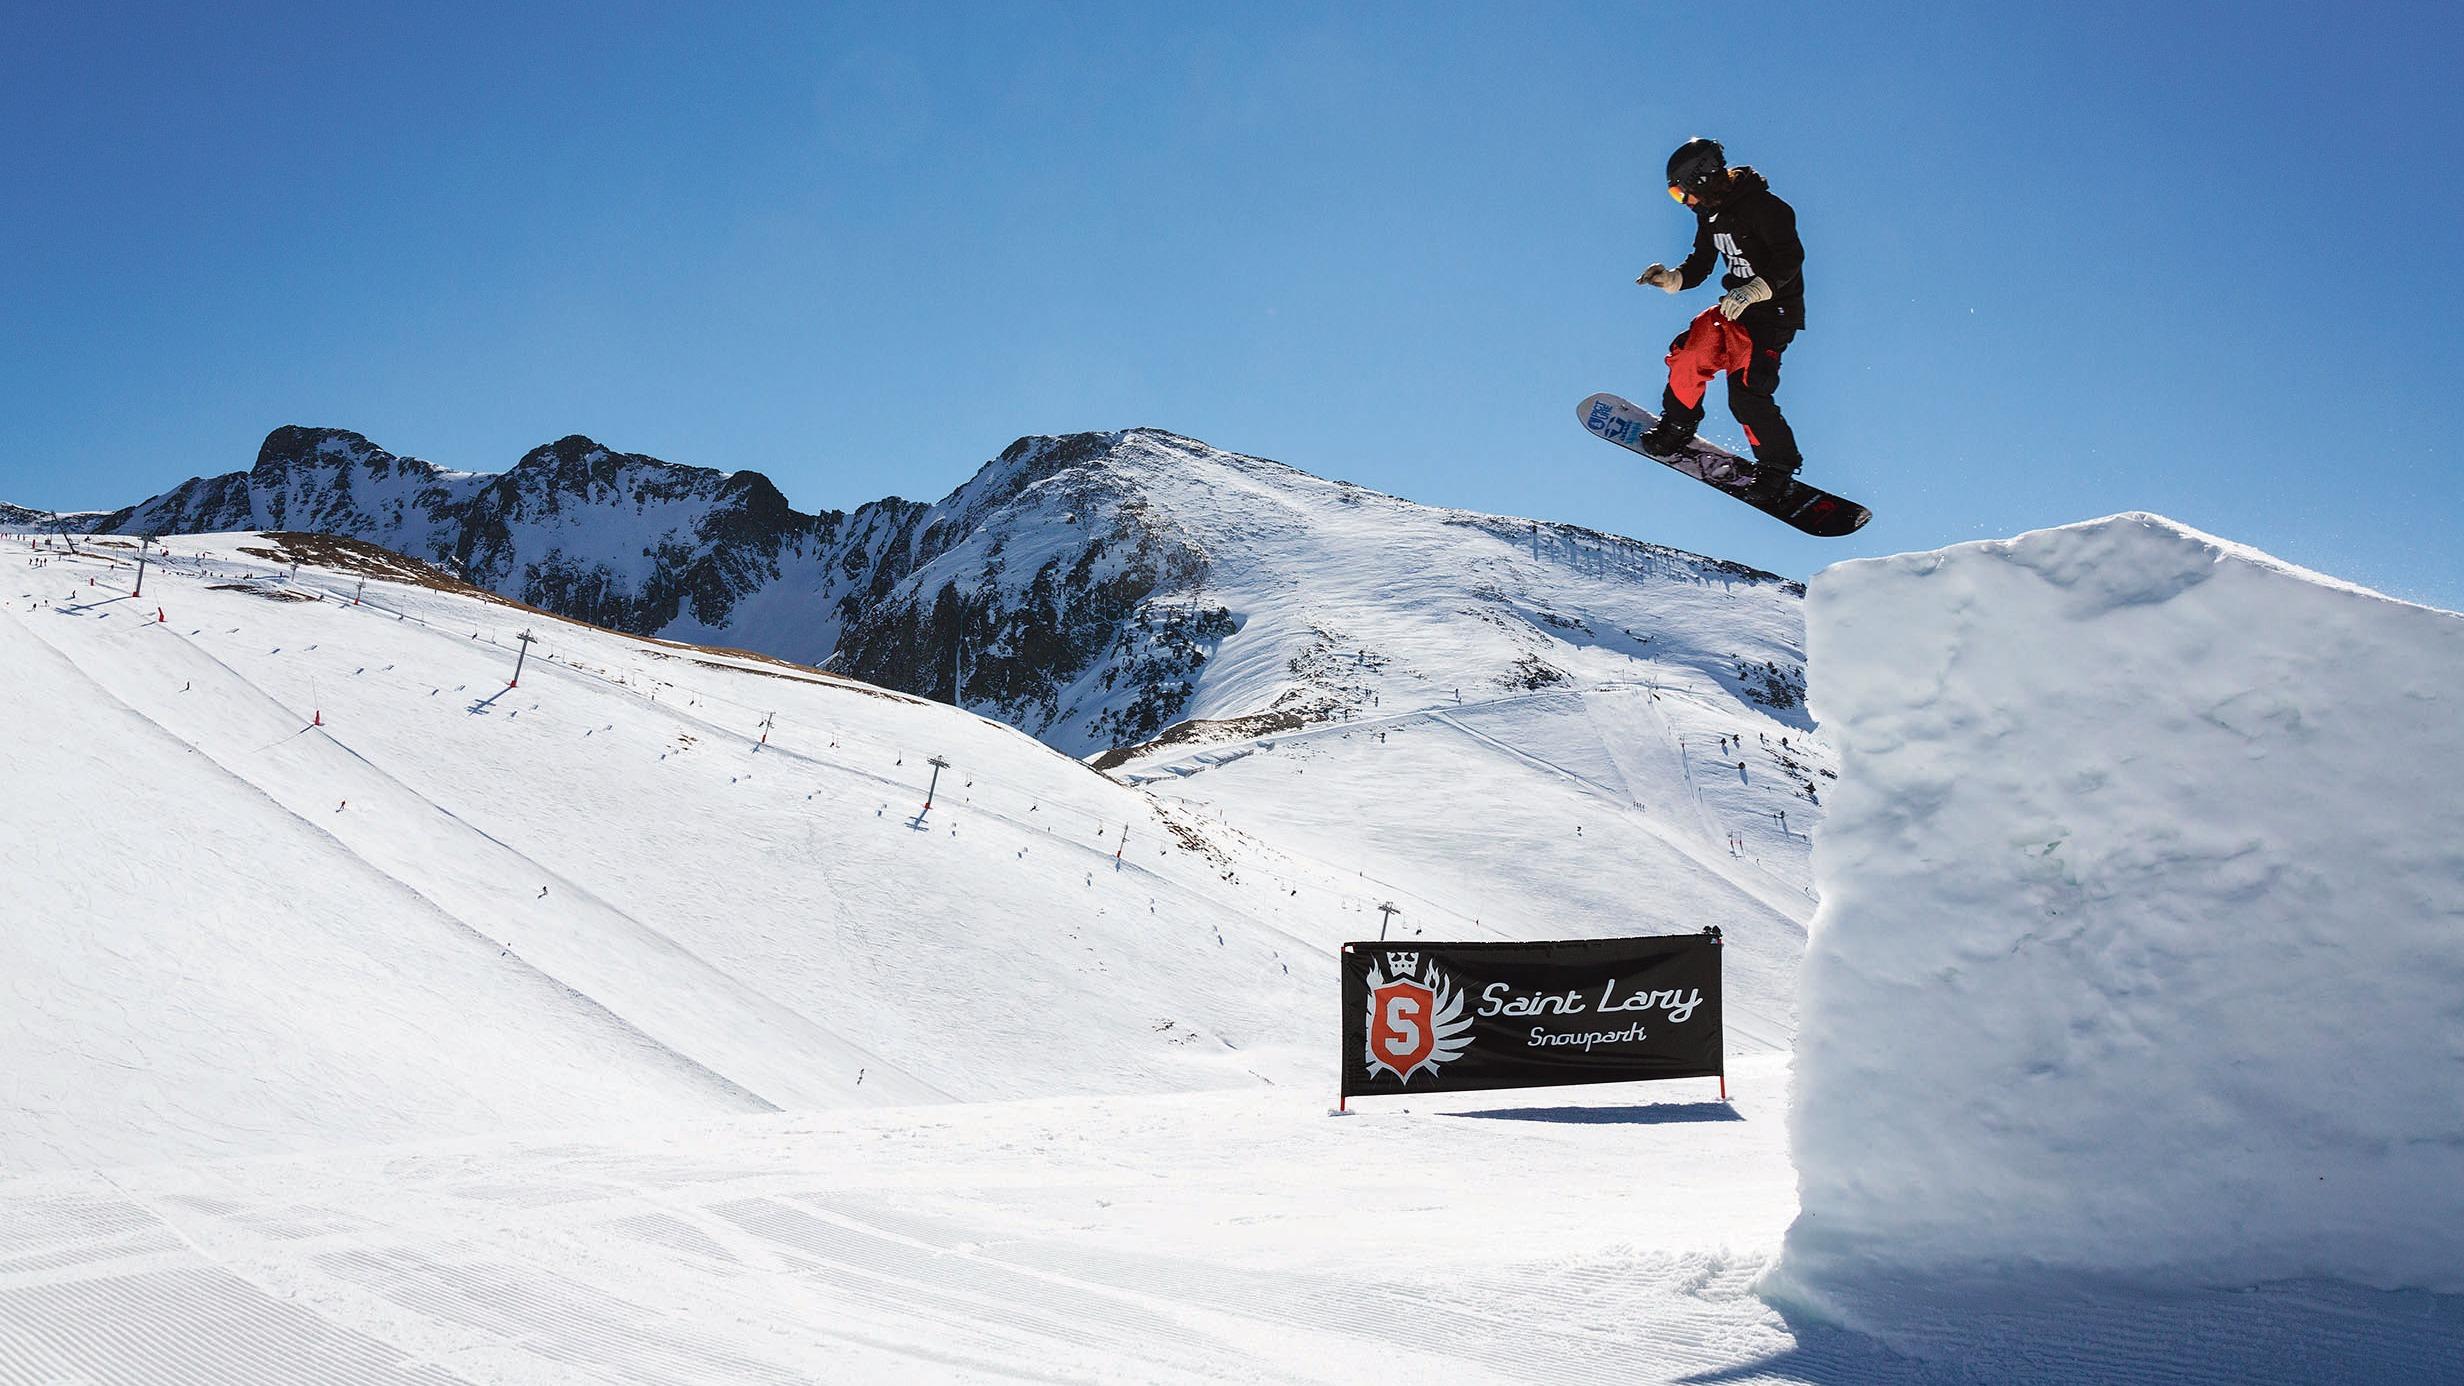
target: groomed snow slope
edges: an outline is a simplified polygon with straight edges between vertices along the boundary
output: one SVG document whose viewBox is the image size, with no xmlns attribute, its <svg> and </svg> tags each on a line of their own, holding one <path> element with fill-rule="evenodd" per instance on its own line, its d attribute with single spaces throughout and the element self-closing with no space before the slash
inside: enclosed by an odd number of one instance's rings
<svg viewBox="0 0 2464 1386">
<path fill-rule="evenodd" d="M 43 731 L 5 747 L 12 788 L 0 841 L 18 1005 L 0 1014 L 0 1057 L 17 1115 L 0 1125 L 0 1172 L 475 1133 L 615 1108 L 675 1114 L 1279 1085 L 1332 1093 L 1333 948 L 1375 930 L 1385 838 L 1455 819 L 1450 873 L 1412 895 L 1410 924 L 1472 939 L 1716 924 L 1739 929 L 1729 1010 L 1742 1054 L 1784 1047 L 1792 1028 L 1787 986 L 1810 902 L 1663 805 L 1647 816 L 1534 765 L 1549 743 L 1547 708 L 1469 707 L 1421 768 L 1459 796 L 1391 813 L 1375 781 L 1327 782 L 1311 802 L 1351 805 L 1287 850 L 1273 830 L 1115 783 L 1018 733 L 953 709 L 764 661 L 617 636 L 470 594 L 376 576 L 367 582 L 312 544 L 296 574 L 276 541 L 238 535 L 172 540 L 134 600 L 127 541 L 90 540 L 84 557 L 14 543 L 0 626 L 14 724 Z M 1486 806 L 1539 792 L 1577 795 L 1548 812 L 1485 822 Z M 538 634 L 518 689 L 504 687 L 524 628 Z M 933 813 L 918 815 L 936 754 L 947 760 Z M 1587 870 L 1532 869 L 1583 843 Z"/>
<path fill-rule="evenodd" d="M 2464 728 L 2464 619 L 2350 587 L 2149 515 L 2126 515 L 1997 542 L 1836 566 L 1818 577 L 1809 596 L 1815 708 L 1841 755 L 1841 779 L 1813 857 L 1823 898 L 1806 960 L 1792 1130 L 1803 1204 L 1785 1255 L 1787 1291 L 1877 1332 L 1894 1325 L 1884 1283 L 2071 1272 L 2176 1288 L 2305 1279 L 2464 1292 Z"/>
<path fill-rule="evenodd" d="M 44 1114 L 0 1123 L 0 1169 L 136 1161 L 502 1129 L 507 1119 L 555 1120 L 609 1106 L 682 1113 L 1225 1086 L 1322 1068 L 1298 1023 L 1348 912 L 1326 892 L 1305 893 L 1319 938 L 1294 939 L 1275 915 L 1245 912 L 1201 838 L 1184 843 L 1148 800 L 1002 726 L 844 681 L 616 636 L 464 593 L 374 579 L 307 564 L 295 573 L 261 536 L 176 540 L 133 600 L 126 549 L 21 568 L 0 624 L 20 715 L 39 735 L 12 746 L 5 861 L 20 1004 L 0 1015 L 0 1046 L 15 1101 Z M 149 1085 L 92 1081 L 113 1060 L 158 1073 L 190 1108 L 166 1124 Z M 559 997 L 497 1008 L 533 1012 L 528 1031 L 491 1025 L 490 995 L 526 985 Z M 115 913 L 145 910 L 145 943 L 111 966 Z M 455 1037 L 441 1049 L 397 1048 L 378 1023 L 396 1009 L 408 1030 Z M 375 1055 L 357 1070 L 326 1063 L 314 1046 L 337 1034 Z M 264 1072 L 248 1070 L 233 1029 L 276 1050 Z M 680 1076 L 620 1101 L 642 1063 Z M 571 1055 L 527 1041 L 559 1014 L 576 1017 L 559 1032 Z M 935 753 L 950 761 L 933 812 L 919 814 Z M 518 688 L 506 688 L 521 630 L 538 633 Z M 191 1068 L 233 1071 L 224 1083 L 178 1083 Z M 328 969 L 359 979 L 359 991 L 313 984 Z"/>
<path fill-rule="evenodd" d="M 532 968 L 499 957 L 498 947 L 393 878 L 344 852 L 313 818 L 282 813 L 262 793 L 96 687 L 64 655 L 26 634 L 27 613 L 1 610 L 0 777 L 10 804 L 0 844 L 0 972 L 8 1001 L 0 1016 L 0 1172 L 107 1155 L 204 1156 L 301 1143 L 358 1143 L 525 1123 L 582 1121 L 607 1108 L 761 1111 L 761 1101 L 660 1046 Z M 303 740 L 274 732 L 259 757 L 289 762 L 303 755 Z"/>
</svg>

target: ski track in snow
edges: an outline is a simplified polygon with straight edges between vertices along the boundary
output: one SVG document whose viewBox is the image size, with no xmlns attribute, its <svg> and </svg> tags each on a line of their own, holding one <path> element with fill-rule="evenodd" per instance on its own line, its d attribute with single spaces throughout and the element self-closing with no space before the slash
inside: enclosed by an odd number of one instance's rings
<svg viewBox="0 0 2464 1386">
<path fill-rule="evenodd" d="M 1772 1057 L 1739 1064 L 1736 1106 L 1612 1090 L 1536 1095 L 1505 1109 L 1457 1099 L 1390 1100 L 1337 1120 L 1273 1094 L 1070 1100 L 714 1121 L 617 1133 L 583 1131 L 0 1182 L 0 1382 L 261 1383 L 980 1381 L 1681 1383 L 2438 1381 L 2464 1314 L 2453 1302 L 2298 1285 L 2231 1294 L 2091 1295 L 2033 1311 L 2023 1296 L 1953 1306 L 1935 1330 L 1965 1358 L 1956 1366 L 1916 1363 L 1847 1333 L 1791 1323 L 1753 1292 L 1792 1206 L 1784 1147 L 1785 1064 Z"/>
<path fill-rule="evenodd" d="M 908 1113 L 759 1118 L 607 1138 L 590 1132 L 0 1182 L 0 1384 L 85 1372 L 113 1382 L 988 1381 L 1366 1381 L 1470 1369 L 1483 1380 L 1605 1383 L 1674 1378 L 1789 1346 L 1784 1326 L 1749 1291 L 1762 1253 L 1660 1246 L 1589 1216 L 1591 1201 L 1708 1130 L 1741 1158 L 1696 1176 L 1731 1212 L 1683 1218 L 1688 1234 L 1769 1244 L 1788 1208 L 1778 1123 L 1786 1070 L 1764 1059 L 1744 1070 L 1743 1121 L 1696 1101 L 1643 1106 L 1598 1091 L 1538 1112 L 1448 1115 L 1462 1103 L 1394 1104 L 1343 1120 L 1274 1094 L 996 1104 Z M 1561 1185 L 1537 1198 L 1484 1166 L 1520 1158 L 1571 1164 Z M 1428 1154 L 1459 1142 L 1480 1158 L 1426 1164 Z"/>
</svg>

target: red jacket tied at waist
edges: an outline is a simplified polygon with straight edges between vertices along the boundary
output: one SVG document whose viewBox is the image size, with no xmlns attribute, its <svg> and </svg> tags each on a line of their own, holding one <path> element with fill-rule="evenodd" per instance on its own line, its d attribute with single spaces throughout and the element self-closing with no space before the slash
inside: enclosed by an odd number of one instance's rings
<svg viewBox="0 0 2464 1386">
<path fill-rule="evenodd" d="M 1669 389 L 1687 409 L 1699 408 L 1710 380 L 1724 371 L 1744 371 L 1751 365 L 1753 346 L 1747 331 L 1721 314 L 1716 304 L 1696 317 L 1685 332 L 1674 340 L 1666 360 L 1669 370 Z"/>
</svg>

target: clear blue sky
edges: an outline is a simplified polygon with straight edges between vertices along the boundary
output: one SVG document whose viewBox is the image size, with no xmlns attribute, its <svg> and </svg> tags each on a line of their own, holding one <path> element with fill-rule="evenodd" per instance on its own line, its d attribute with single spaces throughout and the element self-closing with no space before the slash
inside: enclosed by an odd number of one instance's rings
<svg viewBox="0 0 2464 1386">
<path fill-rule="evenodd" d="M 1019 434 L 1155 425 L 1429 502 L 1576 521 L 1804 576 L 1824 563 L 2147 508 L 2400 595 L 2464 609 L 2458 449 L 2464 148 L 2453 81 L 2464 25 L 2453 5 L 1223 5 L 555 5 L 18 5 L 0 6 L 0 499 L 63 508 L 125 504 L 197 474 L 242 468 L 277 424 L 338 425 L 447 466 L 491 471 L 568 432 L 680 462 L 766 471 L 802 509 L 942 494 Z M 1797 205 L 1808 249 L 1809 328 L 1789 354 L 1783 395 L 1817 480 L 1870 503 L 1878 518 L 1851 542 L 1811 541 L 1583 434 L 1572 405 L 1599 388 L 1652 398 L 1667 340 L 1710 294 L 1675 300 L 1631 283 L 1646 263 L 1682 254 L 1691 224 L 1660 187 L 1668 148 L 1712 133 Z"/>
</svg>

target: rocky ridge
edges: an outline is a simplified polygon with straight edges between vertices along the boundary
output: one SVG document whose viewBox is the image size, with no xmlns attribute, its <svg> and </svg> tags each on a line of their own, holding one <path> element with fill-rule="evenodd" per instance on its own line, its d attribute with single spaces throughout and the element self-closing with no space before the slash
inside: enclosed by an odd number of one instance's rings
<svg viewBox="0 0 2464 1386">
<path fill-rule="evenodd" d="M 517 601 L 620 631 L 758 650 L 976 710 L 1086 757 L 1261 715 L 1295 725 L 1504 691 L 1641 678 L 1672 660 L 1718 677 L 1741 700 L 1789 710 L 1801 688 L 1801 586 L 1764 572 L 1574 526 L 1436 509 L 1154 429 L 1021 438 L 937 504 L 888 497 L 847 511 L 798 512 L 764 475 L 674 464 L 571 436 L 532 450 L 503 474 L 459 472 L 392 453 L 349 430 L 287 426 L 270 433 L 250 470 L 191 481 L 130 508 L 69 521 L 90 531 L 173 534 L 279 529 L 337 534 L 379 544 Z"/>
</svg>

